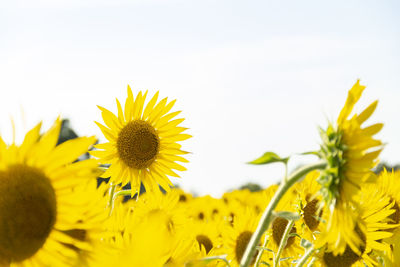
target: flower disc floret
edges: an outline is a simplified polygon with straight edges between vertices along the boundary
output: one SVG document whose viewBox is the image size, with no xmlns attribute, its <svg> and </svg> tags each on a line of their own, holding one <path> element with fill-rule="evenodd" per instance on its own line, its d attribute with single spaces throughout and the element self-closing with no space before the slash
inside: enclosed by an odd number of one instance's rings
<svg viewBox="0 0 400 267">
<path fill-rule="evenodd" d="M 117 143 L 117 147 L 119 155 L 123 162 L 128 166 L 132 168 L 139 169 L 148 168 L 154 161 L 159 151 L 160 141 L 159 137 L 157 133 L 153 127 L 148 123 L 142 120 L 138 120 L 129 123 L 123 128 L 118 136 Z"/>
<path fill-rule="evenodd" d="M 49 179 L 40 170 L 21 164 L 11 166 L 5 171 L 0 171 L 0 258 L 5 258 L 9 261 L 13 261 L 20 262 L 34 255 L 44 244 L 56 220 L 56 199 L 55 192 Z"/>
</svg>

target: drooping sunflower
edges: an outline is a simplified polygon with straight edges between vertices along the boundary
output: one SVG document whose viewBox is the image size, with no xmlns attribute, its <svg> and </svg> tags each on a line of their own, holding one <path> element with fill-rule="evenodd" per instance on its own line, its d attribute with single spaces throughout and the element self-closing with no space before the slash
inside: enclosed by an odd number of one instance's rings
<svg viewBox="0 0 400 267">
<path fill-rule="evenodd" d="M 103 150 L 91 151 L 92 155 L 99 158 L 100 162 L 104 164 L 111 164 L 107 171 L 101 176 L 105 178 L 111 177 L 111 182 L 116 184 L 121 183 L 124 185 L 130 181 L 133 195 L 140 189 L 140 185 L 142 182 L 147 190 L 151 190 L 158 189 L 158 185 L 168 191 L 172 185 L 168 176 L 179 177 L 173 170 L 183 171 L 187 169 L 176 162 L 189 162 L 180 155 L 187 154 L 177 142 L 185 140 L 191 137 L 190 135 L 183 133 L 187 128 L 178 126 L 185 119 L 173 119 L 181 112 L 179 111 L 169 113 L 176 101 L 168 102 L 166 97 L 157 103 L 159 93 L 157 92 L 145 106 L 147 91 L 144 94 L 140 91 L 134 100 L 132 89 L 128 86 L 128 96 L 126 100 L 124 110 L 117 98 L 118 115 L 117 116 L 108 110 L 99 106 L 105 125 L 95 122 L 99 127 L 109 142 L 97 145 L 95 147 Z"/>
<path fill-rule="evenodd" d="M 61 120 L 57 119 L 51 129 L 42 135 L 40 134 L 41 122 L 26 134 L 23 143 L 19 146 L 14 143 L 7 145 L 0 136 L 0 263 L 4 265 L 19 266 L 68 266 L 77 259 L 77 252 L 82 249 L 88 249 L 88 244 L 82 237 L 85 233 L 88 226 L 83 223 L 77 223 L 84 210 L 80 197 L 72 190 L 73 187 L 96 177 L 97 164 L 95 160 L 75 161 L 91 147 L 97 139 L 93 137 L 82 137 L 70 140 L 56 146 L 61 126 Z"/>
<path fill-rule="evenodd" d="M 363 123 L 372 115 L 377 105 L 377 101 L 375 101 L 359 114 L 350 116 L 355 104 L 360 98 L 365 86 L 360 85 L 358 80 L 350 90 L 345 104 L 339 115 L 336 125 L 330 124 L 326 131 L 321 131 L 321 136 L 323 141 L 319 156 L 328 163 L 326 169 L 322 171 L 318 181 L 321 185 L 321 192 L 328 216 L 326 223 L 326 230 L 319 239 L 322 243 L 327 242 L 335 254 L 343 254 L 348 244 L 354 252 L 359 251 L 363 241 L 354 229 L 356 228 L 357 212 L 357 203 L 353 200 L 360 192 L 361 185 L 368 182 L 372 182 L 376 180 L 376 176 L 371 170 L 377 163 L 377 159 L 382 149 L 382 142 L 372 137 L 381 130 L 383 124 L 377 123 L 367 127 L 363 127 Z"/>
</svg>

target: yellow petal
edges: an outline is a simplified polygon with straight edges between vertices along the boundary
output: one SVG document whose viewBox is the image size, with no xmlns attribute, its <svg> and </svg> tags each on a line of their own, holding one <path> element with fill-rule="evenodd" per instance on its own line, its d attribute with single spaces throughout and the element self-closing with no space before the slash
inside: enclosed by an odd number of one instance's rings
<svg viewBox="0 0 400 267">
<path fill-rule="evenodd" d="M 127 94 L 128 96 L 125 103 L 125 119 L 126 121 L 130 121 L 131 120 L 133 116 L 133 112 L 134 100 L 132 91 L 129 85 L 127 87 Z"/>
<path fill-rule="evenodd" d="M 95 121 L 96 124 L 100 129 L 106 138 L 110 141 L 116 141 L 117 137 L 112 130 L 111 130 L 107 128 L 103 125 Z"/>
<path fill-rule="evenodd" d="M 159 93 L 159 91 L 157 91 L 155 95 L 153 97 L 149 102 L 146 107 L 143 113 L 143 119 L 146 120 L 153 109 L 153 108 L 157 101 Z"/>
<path fill-rule="evenodd" d="M 119 129 L 121 128 L 121 124 L 119 122 L 117 117 L 110 111 L 100 106 L 96 106 L 102 111 L 102 116 L 103 120 L 107 126 L 111 129 Z"/>
<path fill-rule="evenodd" d="M 348 96 L 345 104 L 339 115 L 337 123 L 340 125 L 347 119 L 353 109 L 353 108 L 355 104 L 359 99 L 360 98 L 363 91 L 366 87 L 359 84 L 359 80 L 357 80 L 357 81 L 353 86 L 348 93 Z"/>
<path fill-rule="evenodd" d="M 377 100 L 376 100 L 367 107 L 362 113 L 358 115 L 357 120 L 360 125 L 368 119 L 373 113 L 377 106 L 378 102 Z"/>
</svg>

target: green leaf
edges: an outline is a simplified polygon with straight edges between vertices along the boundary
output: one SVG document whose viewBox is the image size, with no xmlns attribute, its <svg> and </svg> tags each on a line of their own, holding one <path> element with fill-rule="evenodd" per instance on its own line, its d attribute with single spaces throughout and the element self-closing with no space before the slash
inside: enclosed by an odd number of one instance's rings
<svg viewBox="0 0 400 267">
<path fill-rule="evenodd" d="M 290 157 L 283 158 L 279 157 L 276 153 L 272 152 L 266 152 L 260 157 L 250 162 L 247 163 L 251 164 L 260 165 L 268 164 L 276 162 L 281 162 L 285 164 L 288 162 L 289 158 Z"/>
<path fill-rule="evenodd" d="M 289 237 L 299 237 L 301 240 L 301 236 L 299 234 L 295 233 L 291 233 L 290 232 Z"/>
<path fill-rule="evenodd" d="M 306 152 L 300 153 L 300 155 L 314 155 L 319 157 L 320 156 L 319 151 L 308 151 Z"/>
</svg>

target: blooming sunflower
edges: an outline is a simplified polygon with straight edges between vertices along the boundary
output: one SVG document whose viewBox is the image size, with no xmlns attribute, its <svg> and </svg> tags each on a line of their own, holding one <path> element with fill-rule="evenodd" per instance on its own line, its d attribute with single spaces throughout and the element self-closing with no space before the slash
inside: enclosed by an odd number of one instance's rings
<svg viewBox="0 0 400 267">
<path fill-rule="evenodd" d="M 109 209 L 107 207 L 107 199 L 104 195 L 104 186 L 97 187 L 97 179 L 92 179 L 87 184 L 83 183 L 75 188 L 74 191 L 81 200 L 81 205 L 74 210 L 80 214 L 76 221 L 77 229 L 70 231 L 70 234 L 84 244 L 80 247 L 73 248 L 78 252 L 79 256 L 75 265 L 71 264 L 70 266 L 89 266 L 94 261 L 93 256 L 93 251 L 104 246 L 103 242 L 99 241 L 108 236 L 104 234 L 107 230 L 106 225 L 109 213 Z M 84 245 L 86 242 L 86 246 L 82 246 Z"/>
<path fill-rule="evenodd" d="M 166 225 L 162 223 L 162 214 L 155 213 L 146 217 L 131 228 L 132 232 L 125 232 L 121 234 L 117 240 L 113 240 L 112 246 L 116 249 L 100 249 L 94 252 L 94 254 L 92 266 L 100 267 L 119 266 L 147 266 L 162 267 L 168 260 L 171 254 L 174 249 L 173 245 L 175 245 L 174 236 L 169 230 Z"/>
<path fill-rule="evenodd" d="M 102 266 L 152 266 L 156 267 L 169 266 L 185 266 L 186 262 L 199 259 L 201 255 L 198 249 L 198 244 L 189 232 L 189 234 L 181 228 L 175 228 L 171 231 L 174 226 L 172 221 L 166 224 L 166 212 L 151 208 L 137 215 L 140 218 L 133 218 L 138 209 L 146 209 L 142 202 L 134 207 L 133 213 L 131 209 L 117 210 L 126 214 L 119 218 L 115 216 L 117 212 L 111 213 L 111 222 L 119 224 L 122 217 L 125 221 L 124 225 L 126 226 L 122 232 L 112 232 L 113 238 L 104 240 L 106 246 L 94 252 L 92 265 L 97 267 Z M 115 225 L 112 229 L 118 229 L 120 225 Z M 123 203 L 119 203 L 118 207 L 122 207 Z M 138 200 L 143 201 L 144 197 Z"/>
<path fill-rule="evenodd" d="M 138 191 L 142 182 L 147 190 L 151 190 L 158 189 L 158 184 L 165 190 L 169 191 L 172 184 L 167 176 L 180 177 L 173 170 L 183 171 L 187 169 L 176 162 L 189 162 L 180 155 L 189 153 L 181 150 L 181 145 L 176 142 L 186 140 L 192 136 L 183 133 L 187 128 L 178 126 L 185 119 L 174 119 L 181 111 L 169 113 L 176 101 L 175 100 L 168 103 L 166 97 L 157 103 L 159 93 L 157 92 L 145 106 L 147 91 L 144 94 L 140 91 L 134 100 L 131 88 L 128 85 L 128 96 L 125 103 L 124 112 L 120 103 L 117 98 L 118 116 L 103 107 L 98 106 L 102 112 L 102 116 L 106 126 L 96 122 L 99 127 L 109 142 L 97 145 L 95 147 L 103 150 L 91 151 L 92 155 L 99 158 L 100 162 L 104 164 L 111 164 L 107 171 L 101 176 L 105 178 L 111 177 L 110 182 L 126 184 L 130 181 L 132 190 L 132 195 Z"/>
<path fill-rule="evenodd" d="M 211 221 L 218 221 L 224 217 L 224 211 L 225 213 L 224 207 L 220 199 L 213 198 L 209 195 L 203 195 L 205 196 L 197 197 L 193 198 L 190 202 L 188 202 L 186 207 L 188 213 L 188 217 L 197 220 L 206 222 Z"/>
<path fill-rule="evenodd" d="M 196 220 L 192 220 L 188 226 L 187 233 L 191 233 L 197 241 L 198 245 L 198 250 L 204 250 L 206 256 L 215 255 L 213 252 L 219 249 L 221 245 L 220 234 L 222 226 L 221 225 L 222 221 L 218 222 L 208 222 Z"/>
<path fill-rule="evenodd" d="M 132 222 L 128 222 L 126 229 L 127 233 L 133 231 L 131 228 L 148 217 L 157 215 L 160 221 L 171 233 L 175 233 L 184 227 L 188 219 L 185 212 L 184 208 L 178 205 L 179 199 L 177 195 L 173 195 L 168 193 L 164 194 L 156 191 L 151 193 L 146 193 L 137 201 L 135 206 L 133 207 Z"/>
<path fill-rule="evenodd" d="M 399 228 L 400 220 L 400 183 L 399 185 L 400 173 L 398 172 L 388 172 L 387 170 L 383 170 L 380 174 L 378 178 L 377 183 L 373 186 L 368 187 L 368 190 L 372 193 L 370 194 L 380 195 L 382 199 L 389 198 L 392 203 L 391 208 L 393 212 L 391 215 L 386 218 L 386 223 L 392 226 L 391 232 L 393 233 L 393 236 L 389 238 L 385 238 L 382 240 L 382 244 L 390 244 L 391 249 L 385 252 L 386 262 L 384 263 L 388 266 L 398 266 L 400 262 L 400 226 Z"/>
<path fill-rule="evenodd" d="M 292 261 L 299 258 L 304 253 L 304 249 L 300 246 L 301 226 L 300 221 L 295 221 L 293 226 L 289 233 L 295 235 L 289 237 L 285 246 L 282 251 L 280 264 L 283 266 L 291 266 Z M 280 217 L 276 217 L 272 222 L 271 226 L 266 233 L 270 236 L 267 248 L 277 253 L 283 237 L 284 233 L 289 222 L 287 219 Z M 295 200 L 294 194 L 295 190 L 291 189 L 286 196 L 284 196 L 276 207 L 275 211 L 287 211 L 296 213 Z"/>
<path fill-rule="evenodd" d="M 304 180 L 297 184 L 295 189 L 298 193 L 297 200 L 296 204 L 298 213 L 301 214 L 301 229 L 298 230 L 302 232 L 302 236 L 307 240 L 312 241 L 316 239 L 317 233 L 321 232 L 321 217 L 324 213 L 322 203 L 321 195 L 319 194 L 320 186 L 317 182 L 317 179 L 320 175 L 319 171 L 313 171 L 308 173 Z"/>
<path fill-rule="evenodd" d="M 325 233 L 319 239 L 322 243 L 326 241 L 335 253 L 343 254 L 348 243 L 353 251 L 358 251 L 363 242 L 359 235 L 354 230 L 356 226 L 356 221 L 359 215 L 354 214 L 357 210 L 357 205 L 354 199 L 360 192 L 361 185 L 367 182 L 373 182 L 376 178 L 375 174 L 370 170 L 377 164 L 377 159 L 382 149 L 382 142 L 372 137 L 381 130 L 383 124 L 379 123 L 366 127 L 361 126 L 372 115 L 377 105 L 377 101 L 375 101 L 359 114 L 350 116 L 355 104 L 360 98 L 365 86 L 360 85 L 358 80 L 350 90 L 345 104 L 339 115 L 336 125 L 329 125 L 326 131 L 321 131 L 321 136 L 323 141 L 319 155 L 324 160 L 328 163 L 326 169 L 322 171 L 318 181 L 321 185 L 320 191 L 329 216 L 327 218 L 327 227 Z"/>
<path fill-rule="evenodd" d="M 376 185 L 363 185 L 361 194 L 358 198 L 360 217 L 355 227 L 355 231 L 363 241 L 363 245 L 360 246 L 360 253 L 356 253 L 347 245 L 344 253 L 335 255 L 326 247 L 316 256 L 320 258 L 320 264 L 323 266 L 356 266 L 360 267 L 369 266 L 378 266 L 378 256 L 386 252 L 390 251 L 390 247 L 384 240 L 391 237 L 393 234 L 390 229 L 394 227 L 394 224 L 390 224 L 388 219 L 396 211 L 393 209 L 394 203 L 390 198 L 377 190 Z"/>
<path fill-rule="evenodd" d="M 224 242 L 222 251 L 227 254 L 227 258 L 230 262 L 230 266 L 239 266 L 242 258 L 244 254 L 246 248 L 251 238 L 257 227 L 260 217 L 256 215 L 255 211 L 249 207 L 244 207 L 237 204 L 237 215 L 236 215 L 233 223 L 233 227 L 225 226 L 222 230 L 222 237 Z M 254 264 L 259 252 L 253 257 L 251 264 Z M 265 252 L 262 257 L 266 256 Z M 260 242 L 259 246 L 263 245 Z M 265 236 L 261 239 L 264 240 Z"/>
<path fill-rule="evenodd" d="M 75 162 L 79 156 L 86 152 L 96 140 L 94 137 L 82 137 L 67 141 L 56 146 L 61 126 L 61 120 L 57 119 L 51 129 L 40 136 L 41 122 L 26 134 L 23 142 L 19 147 L 14 143 L 7 145 L 0 136 L 0 262 L 5 265 L 18 266 L 67 266 L 77 258 L 77 250 L 87 248 L 87 243 L 81 238 L 86 230 L 86 225 L 76 223 L 82 215 L 84 209 L 81 205 L 81 200 L 71 188 L 81 183 L 96 177 L 96 160 L 86 160 Z"/>
</svg>

